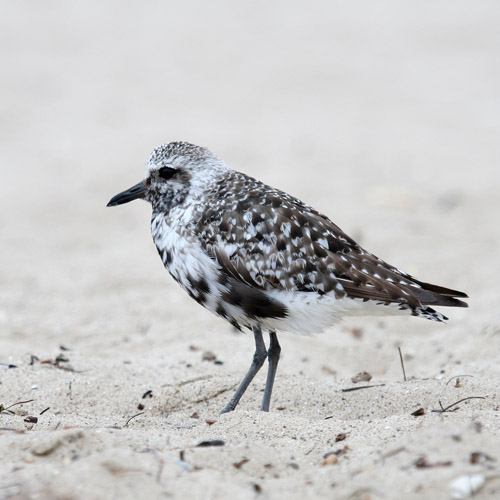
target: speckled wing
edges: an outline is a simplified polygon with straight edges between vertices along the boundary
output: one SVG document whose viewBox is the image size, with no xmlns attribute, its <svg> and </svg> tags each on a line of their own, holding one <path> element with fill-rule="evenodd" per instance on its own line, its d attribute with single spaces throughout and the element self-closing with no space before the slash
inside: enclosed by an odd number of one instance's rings
<svg viewBox="0 0 500 500">
<path fill-rule="evenodd" d="M 465 297 L 463 293 L 423 283 L 391 266 L 363 249 L 330 220 L 299 200 L 245 176 L 243 189 L 234 194 L 222 193 L 226 200 L 224 210 L 220 211 L 220 205 L 206 211 L 196 230 L 206 251 L 217 260 L 222 269 L 236 280 L 261 290 L 277 289 L 324 294 L 333 293 L 337 298 L 346 297 L 377 301 L 384 304 L 397 303 L 404 304 L 413 309 L 424 305 L 467 306 L 453 297 Z"/>
</svg>

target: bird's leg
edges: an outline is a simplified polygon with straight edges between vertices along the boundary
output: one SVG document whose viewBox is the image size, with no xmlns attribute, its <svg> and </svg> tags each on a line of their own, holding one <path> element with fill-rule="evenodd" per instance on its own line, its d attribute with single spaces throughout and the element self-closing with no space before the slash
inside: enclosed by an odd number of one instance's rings
<svg viewBox="0 0 500 500">
<path fill-rule="evenodd" d="M 253 329 L 256 349 L 254 354 L 252 363 L 249 369 L 233 396 L 229 402 L 222 411 L 221 414 L 231 411 L 235 409 L 240 399 L 255 376 L 262 366 L 268 354 L 266 348 L 263 338 L 260 326 L 254 326 Z"/>
<path fill-rule="evenodd" d="M 265 390 L 261 407 L 261 410 L 267 412 L 269 411 L 270 402 L 271 398 L 274 381 L 280 356 L 281 348 L 277 336 L 275 332 L 270 332 L 270 344 L 269 348 L 267 352 L 268 360 L 269 365 L 268 370 L 266 383 Z"/>
</svg>

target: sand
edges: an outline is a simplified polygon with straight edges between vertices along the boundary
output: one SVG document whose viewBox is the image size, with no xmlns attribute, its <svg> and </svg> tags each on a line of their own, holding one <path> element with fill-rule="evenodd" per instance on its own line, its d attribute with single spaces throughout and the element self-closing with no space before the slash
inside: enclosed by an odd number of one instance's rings
<svg viewBox="0 0 500 500">
<path fill-rule="evenodd" d="M 497 2 L 468 3 L 449 0 L 416 5 L 390 2 L 245 3 L 223 2 L 56 2 L 3 4 L 0 36 L 1 88 L 0 404 L 11 409 L 0 412 L 0 499 L 100 499 L 107 498 L 278 499 L 329 498 L 350 499 L 465 498 L 474 491 L 479 499 L 500 497 L 499 381 L 500 323 L 499 305 L 500 121 L 500 9 Z M 312 338 L 280 333 L 282 354 L 270 413 L 258 412 L 265 378 L 263 369 L 233 414 L 218 415 L 249 365 L 253 351 L 253 336 L 240 333 L 190 300 L 164 270 L 149 235 L 150 207 L 141 201 L 110 210 L 104 207 L 111 196 L 141 180 L 146 155 L 157 145 L 177 138 L 208 146 L 232 166 L 296 195 L 325 213 L 369 250 L 422 279 L 468 292 L 470 309 L 443 310 L 451 319 L 446 325 L 414 318 L 351 318 Z M 365 370 L 373 376 L 369 382 L 352 383 L 351 377 Z M 398 346 L 403 354 L 407 380 L 403 378 Z M 364 384 L 372 387 L 343 393 Z"/>
</svg>

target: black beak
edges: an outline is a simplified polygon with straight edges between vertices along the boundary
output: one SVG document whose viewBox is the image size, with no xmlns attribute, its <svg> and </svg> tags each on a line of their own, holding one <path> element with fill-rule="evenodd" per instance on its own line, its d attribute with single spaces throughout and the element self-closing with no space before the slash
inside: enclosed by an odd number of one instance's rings
<svg viewBox="0 0 500 500">
<path fill-rule="evenodd" d="M 116 195 L 108 202 L 107 207 L 115 206 L 130 202 L 134 200 L 139 198 L 144 199 L 146 191 L 146 188 L 143 182 L 140 182 L 132 187 Z"/>
</svg>

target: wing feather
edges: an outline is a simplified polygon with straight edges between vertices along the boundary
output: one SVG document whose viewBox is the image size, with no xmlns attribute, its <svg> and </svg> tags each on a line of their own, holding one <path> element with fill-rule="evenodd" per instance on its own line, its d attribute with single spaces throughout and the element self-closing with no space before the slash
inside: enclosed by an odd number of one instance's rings
<svg viewBox="0 0 500 500">
<path fill-rule="evenodd" d="M 278 289 L 304 292 L 333 293 L 338 297 L 347 297 L 391 303 L 406 304 L 413 309 L 428 305 L 459 306 L 464 307 L 468 305 L 454 297 L 468 297 L 464 293 L 422 282 L 390 265 L 362 248 L 327 217 L 295 198 L 258 182 L 250 177 L 243 176 L 241 193 L 234 193 L 234 202 L 225 204 L 229 209 L 219 211 L 212 209 L 206 211 L 207 217 L 202 219 L 195 230 L 203 236 L 200 240 L 205 249 L 219 264 L 224 271 L 236 280 L 261 290 Z"/>
</svg>

